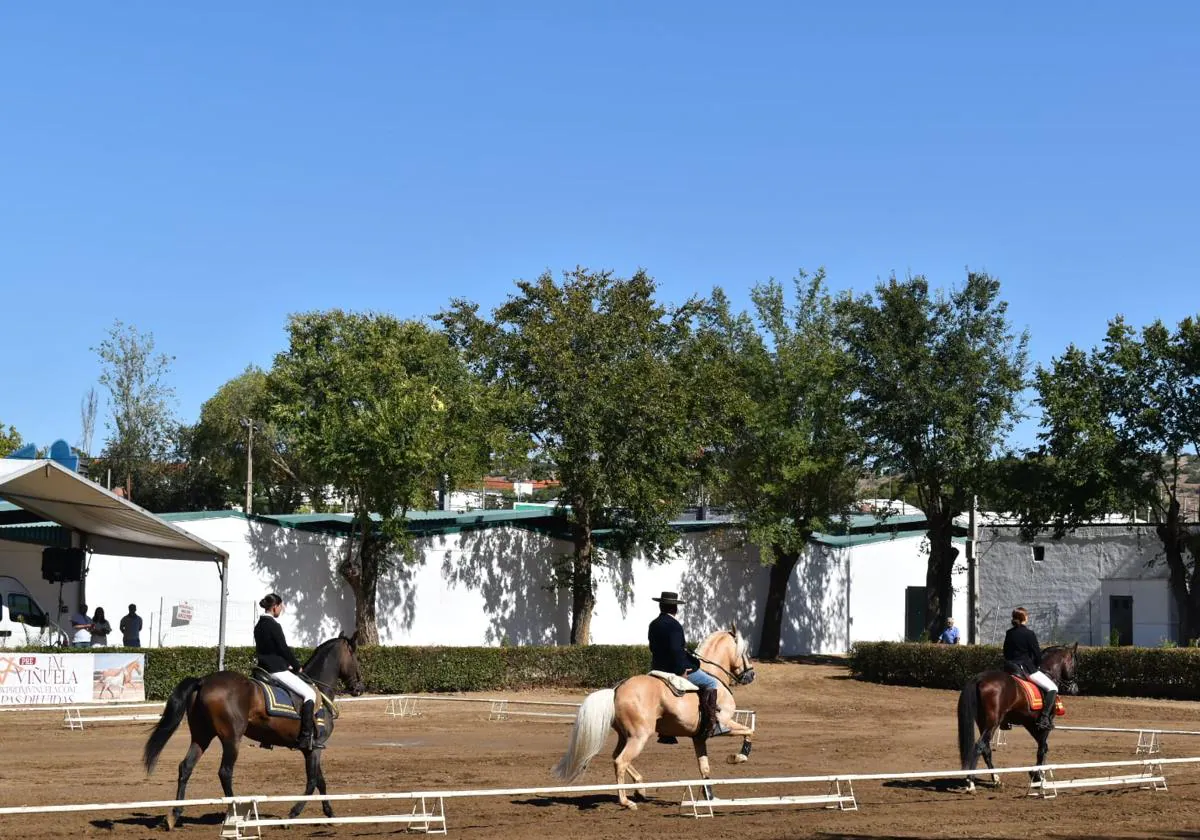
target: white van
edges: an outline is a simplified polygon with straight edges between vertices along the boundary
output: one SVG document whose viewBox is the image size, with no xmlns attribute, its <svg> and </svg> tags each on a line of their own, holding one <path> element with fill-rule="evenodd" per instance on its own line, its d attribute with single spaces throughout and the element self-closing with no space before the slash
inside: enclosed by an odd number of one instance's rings
<svg viewBox="0 0 1200 840">
<path fill-rule="evenodd" d="M 54 646 L 66 641 L 66 635 L 20 581 L 10 576 L 0 576 L 0 647 L 43 646 Z"/>
</svg>

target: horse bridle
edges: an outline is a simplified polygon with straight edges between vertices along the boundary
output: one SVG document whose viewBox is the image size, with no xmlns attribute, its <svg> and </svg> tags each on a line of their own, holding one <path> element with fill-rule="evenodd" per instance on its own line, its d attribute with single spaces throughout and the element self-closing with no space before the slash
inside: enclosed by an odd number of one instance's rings
<svg viewBox="0 0 1200 840">
<path fill-rule="evenodd" d="M 741 661 L 742 666 L 742 670 L 735 674 L 718 663 L 696 654 L 696 658 L 703 663 L 708 664 L 716 668 L 729 677 L 729 682 L 724 684 L 726 688 L 731 689 L 732 684 L 745 685 L 753 681 L 754 677 L 754 667 L 748 663 L 748 655 L 743 653 Z"/>
</svg>

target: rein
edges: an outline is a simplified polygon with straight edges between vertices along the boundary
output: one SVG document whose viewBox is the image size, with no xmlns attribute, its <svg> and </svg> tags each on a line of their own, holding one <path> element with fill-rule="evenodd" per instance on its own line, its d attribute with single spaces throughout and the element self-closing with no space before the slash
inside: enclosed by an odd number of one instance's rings
<svg viewBox="0 0 1200 840">
<path fill-rule="evenodd" d="M 753 673 L 753 666 L 744 669 L 740 675 L 735 675 L 731 671 L 720 664 L 697 654 L 694 654 L 698 660 L 703 663 L 708 664 L 716 668 L 729 677 L 729 682 L 718 679 L 731 694 L 733 684 L 744 685 L 743 679 L 747 673 Z"/>
</svg>

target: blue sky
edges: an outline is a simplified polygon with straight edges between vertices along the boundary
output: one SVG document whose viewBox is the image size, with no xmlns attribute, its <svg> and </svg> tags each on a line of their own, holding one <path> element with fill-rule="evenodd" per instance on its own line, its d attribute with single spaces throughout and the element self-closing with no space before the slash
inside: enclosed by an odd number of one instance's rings
<svg viewBox="0 0 1200 840">
<path fill-rule="evenodd" d="M 423 318 L 459 295 L 495 306 L 520 278 L 575 265 L 652 272 L 670 301 L 723 285 L 741 305 L 753 283 L 824 265 L 834 288 L 866 289 L 891 272 L 925 273 L 938 286 L 959 283 L 967 266 L 1000 276 L 1016 327 L 1030 329 L 1032 357 L 1045 362 L 1071 342 L 1092 345 L 1118 311 L 1138 324 L 1200 311 L 1193 269 L 1200 261 L 1200 50 L 1200 5 L 1105 3 L 764 3 L 736 12 L 729 3 L 210 3 L 8 4 L 0 14 L 0 308 L 6 361 L 0 373 L 0 419 L 37 443 L 79 436 L 79 401 L 100 373 L 92 348 L 116 317 L 154 334 L 161 349 L 172 355 L 180 418 L 193 422 L 203 401 L 250 362 L 266 367 L 283 345 L 287 313 L 339 306 Z"/>
</svg>

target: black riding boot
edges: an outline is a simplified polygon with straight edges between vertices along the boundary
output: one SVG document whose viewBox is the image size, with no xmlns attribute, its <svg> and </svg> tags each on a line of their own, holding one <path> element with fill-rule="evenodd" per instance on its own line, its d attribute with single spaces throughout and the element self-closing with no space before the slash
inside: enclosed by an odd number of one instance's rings
<svg viewBox="0 0 1200 840">
<path fill-rule="evenodd" d="M 301 721 L 299 734 L 297 740 L 298 746 L 302 749 L 312 749 L 315 730 L 315 722 L 314 718 L 315 706 L 314 701 L 305 701 L 301 710 Z"/>
<path fill-rule="evenodd" d="M 711 688 L 702 688 L 700 700 L 701 706 L 701 730 L 706 731 L 709 737 L 726 734 L 730 731 L 719 723 L 718 698 L 718 690 Z"/>
<path fill-rule="evenodd" d="M 1042 711 L 1037 723 L 1037 728 L 1041 730 L 1051 730 L 1054 726 L 1055 708 L 1058 692 L 1056 691 L 1048 691 L 1044 694 Z"/>
</svg>

